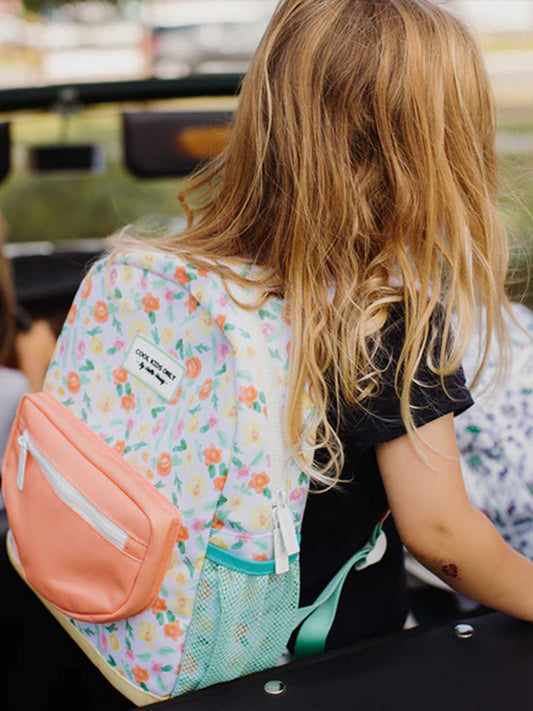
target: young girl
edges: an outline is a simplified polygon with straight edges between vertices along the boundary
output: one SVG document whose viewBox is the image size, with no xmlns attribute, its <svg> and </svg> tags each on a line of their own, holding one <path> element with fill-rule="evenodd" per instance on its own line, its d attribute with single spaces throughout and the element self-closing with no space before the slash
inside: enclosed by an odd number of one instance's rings
<svg viewBox="0 0 533 711">
<path fill-rule="evenodd" d="M 504 288 L 507 266 L 507 239 L 496 208 L 495 125 L 491 91 L 478 46 L 462 23 L 429 0 L 281 0 L 244 80 L 228 145 L 221 155 L 195 176 L 180 197 L 189 218 L 184 232 L 155 242 L 158 248 L 185 255 L 190 263 L 234 280 L 233 262 L 248 262 L 261 268 L 255 281 L 265 295 L 283 295 L 292 325 L 291 367 L 285 421 L 285 437 L 296 454 L 310 433 L 301 430 L 304 384 L 309 383 L 315 407 L 318 437 L 312 476 L 317 494 L 309 496 L 302 535 L 302 604 L 310 603 L 335 572 L 366 539 L 383 511 L 390 507 L 400 538 L 388 523 L 389 545 L 384 562 L 361 573 L 353 573 L 344 590 L 336 623 L 327 643 L 331 647 L 401 627 L 407 611 L 400 539 L 417 559 L 457 590 L 484 605 L 533 621 L 533 564 L 507 546 L 487 519 L 470 505 L 463 485 L 453 418 L 472 403 L 460 365 L 482 313 L 484 325 L 479 362 L 483 367 L 490 341 L 498 339 L 504 362 L 506 335 L 503 314 L 509 307 Z"/>
</svg>

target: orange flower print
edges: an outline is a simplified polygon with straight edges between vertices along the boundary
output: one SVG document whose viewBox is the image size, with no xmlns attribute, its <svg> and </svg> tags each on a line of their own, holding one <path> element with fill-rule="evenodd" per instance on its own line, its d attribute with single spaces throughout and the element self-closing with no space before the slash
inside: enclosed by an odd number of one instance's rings
<svg viewBox="0 0 533 711">
<path fill-rule="evenodd" d="M 67 380 L 67 389 L 73 394 L 79 393 L 80 388 L 80 380 L 79 375 L 75 372 L 72 371 L 68 373 Z"/>
<path fill-rule="evenodd" d="M 268 560 L 267 554 L 264 553 L 260 554 L 255 553 L 252 555 L 252 559 L 259 562 Z"/>
<path fill-rule="evenodd" d="M 127 371 L 124 368 L 120 367 L 113 371 L 114 383 L 116 385 L 120 383 L 124 383 L 127 381 L 128 375 Z"/>
<path fill-rule="evenodd" d="M 176 642 L 184 633 L 180 625 L 179 621 L 176 621 L 172 623 L 165 624 L 163 628 L 164 635 Z"/>
<path fill-rule="evenodd" d="M 258 494 L 261 494 L 270 481 L 269 477 L 264 471 L 259 473 L 253 473 L 250 481 L 249 482 L 249 487 L 253 488 Z"/>
<path fill-rule="evenodd" d="M 185 307 L 186 307 L 189 314 L 190 314 L 194 313 L 197 309 L 198 307 L 198 303 L 195 297 L 191 294 L 185 303 Z"/>
<path fill-rule="evenodd" d="M 143 682 L 149 681 L 149 674 L 147 670 L 142 668 L 138 665 L 131 669 L 136 681 L 139 685 Z"/>
<path fill-rule="evenodd" d="M 184 267 L 177 267 L 174 273 L 174 278 L 179 284 L 184 285 L 188 283 L 189 281 L 189 277 Z"/>
<path fill-rule="evenodd" d="M 251 408 L 254 402 L 258 395 L 257 391 L 253 385 L 250 385 L 246 387 L 239 387 L 239 394 L 238 401 L 245 403 L 247 407 Z"/>
<path fill-rule="evenodd" d="M 215 515 L 212 522 L 212 529 L 217 530 L 224 528 L 224 523 Z"/>
<path fill-rule="evenodd" d="M 176 405 L 180 400 L 182 393 L 182 387 L 180 386 L 174 397 L 169 403 L 169 405 Z"/>
<path fill-rule="evenodd" d="M 70 326 L 71 325 L 75 322 L 77 312 L 77 308 L 76 304 L 72 304 L 69 310 L 67 317 L 67 322 Z"/>
<path fill-rule="evenodd" d="M 122 455 L 124 452 L 125 445 L 125 441 L 124 440 L 120 440 L 115 443 L 113 449 Z"/>
<path fill-rule="evenodd" d="M 168 476 L 171 470 L 172 466 L 171 456 L 168 452 L 164 452 L 159 455 L 157 463 L 157 469 L 158 473 L 162 476 Z"/>
<path fill-rule="evenodd" d="M 218 315 L 215 320 L 217 324 L 222 331 L 224 331 L 224 327 L 226 320 L 226 316 L 224 315 Z"/>
<path fill-rule="evenodd" d="M 213 486 L 215 491 L 222 491 L 227 477 L 223 476 L 225 477 L 219 476 L 221 477 L 216 477 L 213 481 Z"/>
<path fill-rule="evenodd" d="M 192 378 L 197 378 L 200 374 L 202 368 L 200 360 L 196 357 L 191 357 L 185 362 L 186 367 L 186 371 L 187 377 Z"/>
<path fill-rule="evenodd" d="M 153 296 L 151 293 L 148 293 L 141 301 L 144 311 L 147 313 L 158 310 L 160 307 L 160 302 L 158 298 Z"/>
<path fill-rule="evenodd" d="M 90 279 L 86 279 L 83 284 L 81 291 L 81 295 L 80 293 L 82 299 L 87 299 L 89 296 L 91 292 L 92 288 L 92 280 Z"/>
<path fill-rule="evenodd" d="M 166 601 L 162 598 L 158 597 L 154 602 L 151 608 L 153 613 L 156 614 L 159 612 L 163 612 L 167 610 L 167 606 Z"/>
<path fill-rule="evenodd" d="M 94 307 L 93 315 L 95 320 L 99 323 L 103 323 L 107 321 L 109 314 L 107 306 L 104 301 L 98 301 Z"/>
<path fill-rule="evenodd" d="M 135 398 L 133 394 L 128 394 L 130 395 L 123 395 L 121 398 L 121 406 L 124 410 L 129 411 L 133 410 L 136 407 Z"/>
<path fill-rule="evenodd" d="M 204 449 L 204 457 L 206 466 L 209 466 L 211 464 L 216 464 L 220 463 L 222 455 L 222 450 L 218 448 L 211 444 L 208 448 Z"/>
<path fill-rule="evenodd" d="M 202 278 L 203 278 L 207 277 L 208 273 L 205 269 L 199 268 L 198 267 L 197 272 L 198 276 Z"/>
<path fill-rule="evenodd" d="M 211 394 L 212 388 L 212 379 L 208 378 L 203 384 L 200 390 L 199 395 L 199 399 L 202 400 L 206 400 L 209 396 Z"/>
<path fill-rule="evenodd" d="M 189 539 L 189 535 L 187 527 L 180 524 L 180 526 L 178 530 L 176 539 L 179 543 L 179 541 L 184 541 Z"/>
</svg>

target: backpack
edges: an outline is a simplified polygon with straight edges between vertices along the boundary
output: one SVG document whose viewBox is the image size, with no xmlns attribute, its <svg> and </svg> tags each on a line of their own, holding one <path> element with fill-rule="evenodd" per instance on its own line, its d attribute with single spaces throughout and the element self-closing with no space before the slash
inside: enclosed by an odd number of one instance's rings
<svg viewBox="0 0 533 711">
<path fill-rule="evenodd" d="M 533 311 L 521 304 L 512 304 L 513 313 L 525 333 L 507 316 L 507 323 L 511 338 L 511 360 L 509 373 L 495 389 L 483 393 L 496 366 L 497 352 L 493 350 L 479 385 L 480 395 L 473 406 L 456 418 L 455 424 L 466 490 L 472 505 L 486 514 L 509 545 L 527 557 L 533 560 L 533 471 L 531 465 L 533 454 Z M 477 352 L 473 349 L 467 352 L 462 364 L 468 381 L 474 376 Z"/>
<path fill-rule="evenodd" d="M 273 296 L 259 309 L 245 307 L 255 301 L 256 294 L 166 253 L 147 250 L 127 250 L 99 260 L 83 279 L 60 335 L 42 392 L 23 397 L 4 460 L 2 486 L 9 522 L 8 549 L 13 565 L 107 679 L 137 706 L 145 705 L 277 665 L 294 628 L 301 624 L 296 647 L 297 657 L 323 650 L 345 577 L 353 568 L 360 569 L 381 559 L 387 543 L 379 522 L 368 543 L 343 566 L 314 605 L 299 611 L 299 537 L 309 482 L 285 446 L 282 427 L 291 338 L 290 318 L 284 301 Z M 307 395 L 305 418 L 312 415 L 312 399 Z"/>
</svg>

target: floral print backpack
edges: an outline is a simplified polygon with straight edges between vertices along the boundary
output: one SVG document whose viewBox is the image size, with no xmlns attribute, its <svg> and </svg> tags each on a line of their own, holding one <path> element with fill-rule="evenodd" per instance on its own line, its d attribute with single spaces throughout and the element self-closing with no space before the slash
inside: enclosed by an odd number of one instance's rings
<svg viewBox="0 0 533 711">
<path fill-rule="evenodd" d="M 2 481 L 10 528 L 7 546 L 14 566 L 109 681 L 135 704 L 141 706 L 276 665 L 294 628 L 301 623 L 300 654 L 321 651 L 332 623 L 342 583 L 350 569 L 364 567 L 382 558 L 386 542 L 378 524 L 368 545 L 347 562 L 314 605 L 299 611 L 299 535 L 309 483 L 283 444 L 282 417 L 288 372 L 291 331 L 288 310 L 281 299 L 271 298 L 259 309 L 242 308 L 257 295 L 186 263 L 174 255 L 150 250 L 125 250 L 96 262 L 83 280 L 64 325 L 42 392 L 23 398 L 4 462 Z M 313 406 L 309 397 L 305 417 Z"/>
<path fill-rule="evenodd" d="M 462 461 L 463 474 L 468 495 L 472 504 L 487 515 L 507 542 L 522 554 L 533 560 L 533 311 L 521 304 L 512 304 L 513 314 L 523 331 L 508 316 L 507 323 L 511 337 L 511 356 L 510 371 L 494 391 L 483 392 L 496 365 L 496 353 L 492 353 L 479 387 L 480 393 L 474 406 L 456 418 L 455 425 Z M 468 382 L 476 371 L 476 353 L 474 348 L 466 354 L 463 365 Z"/>
</svg>

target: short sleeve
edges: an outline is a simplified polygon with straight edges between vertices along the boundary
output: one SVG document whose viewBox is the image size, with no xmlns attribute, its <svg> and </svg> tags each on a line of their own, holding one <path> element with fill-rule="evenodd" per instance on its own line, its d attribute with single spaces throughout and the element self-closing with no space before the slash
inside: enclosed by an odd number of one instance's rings
<svg viewBox="0 0 533 711">
<path fill-rule="evenodd" d="M 345 405 L 341 420 L 341 439 L 349 441 L 363 450 L 406 434 L 406 428 L 401 418 L 400 401 L 394 383 L 396 370 L 405 335 L 405 320 L 403 308 L 399 306 L 392 311 L 387 324 L 383 332 L 382 341 L 387 358 L 387 365 L 383 373 L 378 394 L 357 405 Z M 410 398 L 412 415 L 416 427 L 420 427 L 448 413 L 461 414 L 474 403 L 465 381 L 464 373 L 462 367 L 445 377 L 444 381 L 427 366 L 427 353 L 424 353 L 417 373 L 411 384 Z M 438 309 L 434 317 L 433 323 L 438 330 L 442 321 L 442 310 Z M 439 349 L 438 336 L 432 348 Z"/>
</svg>

